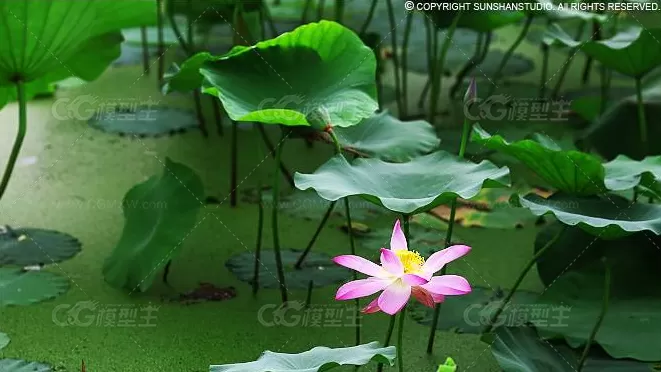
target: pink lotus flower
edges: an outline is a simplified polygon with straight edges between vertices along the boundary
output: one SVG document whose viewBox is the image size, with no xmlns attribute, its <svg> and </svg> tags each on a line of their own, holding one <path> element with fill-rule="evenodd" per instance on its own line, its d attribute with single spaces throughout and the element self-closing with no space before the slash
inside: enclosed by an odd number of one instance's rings
<svg viewBox="0 0 661 372">
<path fill-rule="evenodd" d="M 471 292 L 471 287 L 467 280 L 461 276 L 453 275 L 434 276 L 444 265 L 468 253 L 471 247 L 463 245 L 452 246 L 431 255 L 427 261 L 416 252 L 408 250 L 406 239 L 398 221 L 395 223 L 389 249 L 382 248 L 380 258 L 381 266 L 361 257 L 352 255 L 343 255 L 335 257 L 333 261 L 340 265 L 357 271 L 369 276 L 369 278 L 352 281 L 345 284 L 339 288 L 336 294 L 336 300 L 347 300 L 369 296 L 378 292 L 384 291 L 361 311 L 365 313 L 372 313 L 380 311 L 393 315 L 397 313 L 405 306 L 412 295 L 425 306 L 434 307 L 436 303 L 443 302 L 446 295 L 463 295 Z"/>
</svg>

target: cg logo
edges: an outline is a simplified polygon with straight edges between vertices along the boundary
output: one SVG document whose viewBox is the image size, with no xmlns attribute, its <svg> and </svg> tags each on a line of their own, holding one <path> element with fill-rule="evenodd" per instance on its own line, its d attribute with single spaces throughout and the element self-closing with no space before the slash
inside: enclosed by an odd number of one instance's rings
<svg viewBox="0 0 661 372">
<path fill-rule="evenodd" d="M 69 304 L 61 304 L 54 308 L 52 315 L 52 320 L 55 325 L 62 327 L 72 326 L 87 327 L 93 324 L 96 318 L 96 311 L 98 308 L 98 304 L 92 301 L 83 301 L 75 304 L 73 306 Z"/>
<path fill-rule="evenodd" d="M 260 102 L 258 106 L 258 115 L 260 120 L 275 123 L 285 121 L 293 120 L 299 116 L 305 101 L 305 97 L 301 95 L 287 95 L 277 100 L 274 98 L 268 98 Z"/>
<path fill-rule="evenodd" d="M 258 313 L 258 321 L 263 325 L 267 327 L 281 326 L 288 327 L 293 327 L 299 325 L 302 319 L 302 315 L 294 315 L 288 314 L 291 310 L 294 314 L 299 313 L 304 309 L 304 303 L 300 301 L 290 301 L 279 305 L 271 304 L 261 307 Z M 271 320 L 267 320 L 265 317 L 265 313 L 270 310 Z"/>
<path fill-rule="evenodd" d="M 502 301 L 496 301 L 485 304 L 474 304 L 469 306 L 464 313 L 464 320 L 467 325 L 474 327 L 484 326 L 490 323 L 493 316 L 502 303 Z M 507 311 L 510 305 L 506 305 L 499 317 L 493 321 L 493 327 L 504 325 L 507 319 Z"/>
<path fill-rule="evenodd" d="M 512 99 L 509 95 L 499 94 L 501 95 L 496 95 L 483 99 L 478 97 L 470 100 L 464 105 L 464 113 L 465 117 L 472 121 L 477 121 L 482 119 L 495 120 L 501 120 L 507 115 Z M 477 107 L 477 114 L 473 113 L 470 109 L 472 107 Z"/>
<path fill-rule="evenodd" d="M 72 98 L 62 98 L 55 101 L 51 108 L 51 112 L 54 118 L 58 120 L 69 120 L 73 119 L 82 120 L 90 120 L 96 113 L 95 105 L 99 100 L 98 98 L 90 95 L 83 95 Z"/>
</svg>

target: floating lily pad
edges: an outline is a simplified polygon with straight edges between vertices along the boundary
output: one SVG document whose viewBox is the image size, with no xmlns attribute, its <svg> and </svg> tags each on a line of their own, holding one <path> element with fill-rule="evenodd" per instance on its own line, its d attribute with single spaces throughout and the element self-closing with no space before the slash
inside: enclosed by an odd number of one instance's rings
<svg viewBox="0 0 661 372">
<path fill-rule="evenodd" d="M 54 298 L 66 292 L 69 287 L 69 283 L 66 277 L 59 276 L 53 273 L 42 271 L 26 271 L 16 268 L 8 268 L 0 267 L 0 306 L 8 306 L 12 305 L 19 306 L 27 305 Z"/>
<path fill-rule="evenodd" d="M 659 278 L 658 266 L 653 268 L 659 261 L 660 252 L 656 250 L 646 250 L 656 255 L 654 263 L 641 268 L 641 260 L 645 257 L 634 253 L 640 247 L 630 247 L 629 249 L 611 250 L 611 255 L 606 260 L 612 268 L 611 287 L 607 312 L 593 341 L 599 345 L 613 358 L 629 358 L 644 361 L 661 361 L 661 351 L 657 346 L 661 340 L 658 330 L 661 325 L 661 292 L 658 287 L 650 284 L 658 282 Z M 561 306 L 565 308 L 562 327 L 552 327 L 537 325 L 540 336 L 546 338 L 563 337 L 570 346 L 576 348 L 583 347 L 589 336 L 602 310 L 605 268 L 603 262 L 595 262 L 593 265 L 565 273 L 541 295 L 538 303 L 542 306 Z M 635 335 L 635 337 L 622 337 L 623 334 Z"/>
<path fill-rule="evenodd" d="M 350 277 L 350 273 L 345 269 L 333 263 L 331 256 L 315 252 L 310 252 L 299 270 L 294 267 L 302 252 L 291 250 L 281 250 L 281 256 L 285 273 L 285 281 L 288 289 L 306 289 L 312 280 L 314 287 L 321 287 L 346 281 Z M 226 263 L 227 268 L 241 281 L 252 283 L 254 278 L 255 254 L 246 252 L 230 258 Z M 263 288 L 279 288 L 275 258 L 275 252 L 271 250 L 262 250 L 260 256 L 259 279 L 259 286 Z"/>
<path fill-rule="evenodd" d="M 281 196 L 278 207 L 280 212 L 295 218 L 301 218 L 309 220 L 319 220 L 326 212 L 330 202 L 319 197 L 315 192 L 309 191 L 297 191 L 291 194 Z M 366 221 L 385 214 L 389 211 L 374 204 L 359 198 L 350 198 L 350 210 L 352 219 L 360 221 Z M 247 189 L 243 191 L 244 196 L 243 200 L 250 203 L 257 203 L 256 189 Z M 266 190 L 262 192 L 262 202 L 265 207 L 272 207 L 272 197 L 271 190 Z M 346 218 L 345 209 L 343 203 L 339 203 L 333 209 L 332 216 Z"/>
<path fill-rule="evenodd" d="M 0 359 L 0 371 L 7 372 L 54 372 L 54 370 L 49 366 L 45 364 L 36 362 L 30 362 L 22 360 L 10 359 Z"/>
<path fill-rule="evenodd" d="M 67 234 L 52 230 L 48 230 L 31 228 L 19 228 L 4 232 L 0 232 L 0 265 L 11 265 L 24 266 L 57 263 L 71 258 L 81 251 L 81 243 L 75 238 Z"/>
<path fill-rule="evenodd" d="M 10 339 L 7 334 L 0 332 L 0 350 L 1 350 L 7 346 L 9 344 L 10 340 Z"/>
<path fill-rule="evenodd" d="M 341 145 L 352 148 L 365 153 L 370 156 L 392 161 L 406 161 L 418 155 L 429 153 L 437 148 L 440 142 L 433 127 L 427 122 L 422 120 L 410 121 L 401 121 L 384 111 L 364 120 L 358 125 L 347 127 L 339 127 L 335 129 L 336 134 Z"/>
<path fill-rule="evenodd" d="M 198 122 L 196 117 L 193 112 L 162 106 L 142 106 L 132 109 L 118 109 L 107 112 L 100 113 L 89 120 L 89 124 L 93 127 L 108 133 L 124 135 L 155 136 L 178 133 L 198 127 Z"/>
<path fill-rule="evenodd" d="M 274 371 L 301 372 L 314 372 L 327 371 L 337 367 L 346 365 L 359 366 L 365 365 L 373 361 L 393 366 L 396 355 L 396 350 L 394 346 L 381 347 L 377 341 L 352 347 L 338 348 L 316 347 L 308 351 L 297 354 L 288 354 L 265 351 L 257 361 L 236 364 L 216 365 L 210 366 L 210 372 L 270 372 Z"/>
<path fill-rule="evenodd" d="M 121 237 L 110 255 L 104 262 L 103 273 L 105 280 L 115 288 L 123 288 L 132 291 L 146 291 L 151 285 L 160 268 L 164 267 L 180 250 L 185 239 L 196 226 L 197 215 L 204 198 L 204 187 L 201 180 L 194 170 L 166 158 L 162 175 L 153 176 L 148 180 L 133 187 L 126 193 L 122 204 L 125 222 Z"/>
<path fill-rule="evenodd" d="M 551 43 L 563 45 L 572 48 L 578 47 L 585 53 L 607 67 L 634 78 L 643 76 L 657 67 L 661 64 L 661 49 L 655 47 L 661 39 L 661 29 L 644 29 L 636 26 L 620 32 L 611 38 L 603 40 L 593 40 L 582 42 L 574 40 L 558 24 L 552 24 L 548 30 L 546 35 Z"/>
<path fill-rule="evenodd" d="M 473 287 L 472 293 L 465 295 L 448 297 L 442 308 L 442 316 L 438 319 L 437 330 L 451 330 L 458 333 L 480 334 L 485 328 L 488 322 L 504 299 L 505 293 L 499 289 L 495 291 L 490 289 L 479 287 Z M 522 326 L 528 322 L 539 322 L 544 320 L 548 321 L 548 314 L 538 311 L 544 309 L 535 305 L 538 294 L 520 290 L 515 293 L 510 303 L 506 306 L 494 325 L 499 326 Z M 434 314 L 434 310 L 416 302 L 410 306 L 410 313 L 414 320 L 421 324 L 431 326 Z"/>
<path fill-rule="evenodd" d="M 511 201 L 514 205 L 528 208 L 537 216 L 552 214 L 560 221 L 567 225 L 579 227 L 595 236 L 605 239 L 613 239 L 623 237 L 639 231 L 650 231 L 657 235 L 661 234 L 661 205 L 634 203 L 622 197 L 612 194 L 606 194 L 601 196 L 585 197 L 577 197 L 561 193 L 557 193 L 546 199 L 534 194 L 529 194 L 524 197 L 513 195 Z"/>
<path fill-rule="evenodd" d="M 579 195 L 592 195 L 604 192 L 606 188 L 603 182 L 605 174 L 603 166 L 599 159 L 595 156 L 574 150 L 566 151 L 556 146 L 552 147 L 554 143 L 550 138 L 543 142 L 531 140 L 525 140 L 509 143 L 502 137 L 498 135 L 491 136 L 477 124 L 474 128 L 471 140 L 488 148 L 510 155 L 523 163 L 556 189 Z"/>
<path fill-rule="evenodd" d="M 295 173 L 295 186 L 302 190 L 313 189 L 325 200 L 337 200 L 345 196 L 359 195 L 370 202 L 380 205 L 394 212 L 413 214 L 429 210 L 439 205 L 449 202 L 458 196 L 464 198 L 474 197 L 484 187 L 508 187 L 510 182 L 509 171 L 506 167 L 499 168 L 487 161 L 475 164 L 445 152 L 441 151 L 418 157 L 406 163 L 389 163 L 376 159 L 357 159 L 351 164 L 342 156 L 334 156 L 312 174 Z"/>
</svg>

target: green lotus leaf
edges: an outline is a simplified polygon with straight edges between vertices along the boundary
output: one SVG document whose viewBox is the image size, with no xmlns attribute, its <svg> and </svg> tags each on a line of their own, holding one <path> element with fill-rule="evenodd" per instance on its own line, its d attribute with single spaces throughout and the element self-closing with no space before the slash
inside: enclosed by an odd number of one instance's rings
<svg viewBox="0 0 661 372">
<path fill-rule="evenodd" d="M 611 38 L 603 40 L 581 42 L 575 40 L 569 35 L 557 24 L 553 24 L 547 31 L 547 39 L 551 43 L 563 45 L 572 48 L 578 48 L 588 55 L 601 63 L 605 66 L 625 75 L 635 78 L 641 78 L 661 64 L 661 49 L 657 46 L 661 38 L 661 28 L 648 29 L 633 27 L 618 33 Z"/>
<path fill-rule="evenodd" d="M 9 359 L 0 359 L 0 371 L 7 372 L 53 372 L 54 370 L 49 366 L 45 364 L 41 363 L 24 361 L 25 360 Z"/>
<path fill-rule="evenodd" d="M 30 228 L 22 228 L 18 229 L 13 229 L 9 232 L 0 234 L 0 265 L 12 265 L 25 266 L 56 263 L 72 258 L 81 251 L 81 243 L 75 238 L 70 235 L 51 230 L 47 230 Z"/>
<path fill-rule="evenodd" d="M 384 111 L 376 114 L 362 121 L 359 125 L 348 127 L 337 127 L 335 132 L 341 145 L 363 152 L 372 157 L 376 157 L 388 161 L 406 161 L 416 156 L 428 153 L 436 149 L 440 142 L 433 127 L 427 122 L 422 120 L 410 121 L 401 121 Z"/>
<path fill-rule="evenodd" d="M 160 268 L 164 267 L 170 259 L 178 253 L 185 238 L 195 226 L 198 212 L 205 196 L 202 182 L 195 172 L 184 165 L 166 159 L 163 174 L 152 177 L 148 180 L 131 188 L 124 197 L 123 206 L 125 225 L 119 241 L 103 265 L 103 272 L 106 282 L 117 288 L 125 288 L 131 291 L 137 290 L 146 291 L 151 285 Z"/>
<path fill-rule="evenodd" d="M 661 156 L 647 157 L 641 161 L 633 160 L 624 155 L 620 155 L 613 160 L 603 165 L 606 172 L 605 184 L 609 189 L 615 191 L 631 189 L 638 185 L 642 185 L 656 194 L 661 196 Z"/>
<path fill-rule="evenodd" d="M 49 272 L 41 271 L 26 271 L 16 268 L 0 267 L 0 307 L 5 306 L 22 306 L 31 304 L 54 298 L 67 291 L 69 287 L 69 283 L 66 278 Z"/>
<path fill-rule="evenodd" d="M 410 214 L 420 213 L 449 202 L 457 197 L 468 199 L 477 195 L 482 188 L 499 187 L 508 187 L 510 183 L 509 169 L 505 167 L 500 168 L 487 161 L 475 164 L 442 151 L 419 157 L 405 163 L 390 163 L 377 159 L 358 159 L 350 164 L 342 155 L 336 155 L 311 174 L 295 173 L 295 186 L 302 190 L 313 189 L 323 198 L 331 201 L 354 195 L 358 195 L 369 201 L 394 212 Z"/>
<path fill-rule="evenodd" d="M 372 50 L 352 31 L 334 22 L 323 21 L 305 25 L 270 40 L 260 42 L 251 47 L 237 46 L 223 56 L 215 57 L 205 53 L 197 54 L 184 63 L 172 77 L 165 91 L 190 90 L 202 85 L 204 92 L 218 97 L 232 120 L 291 125 L 310 125 L 306 118 L 311 113 L 323 107 L 327 110 L 332 124 L 339 127 L 352 126 L 373 115 L 378 107 L 376 96 L 376 59 Z"/>
<path fill-rule="evenodd" d="M 1 350 L 7 346 L 10 342 L 10 339 L 7 334 L 0 332 L 0 350 Z"/>
<path fill-rule="evenodd" d="M 218 365 L 210 365 L 210 372 L 311 372 L 326 371 L 343 365 L 361 366 L 367 364 L 373 360 L 377 362 L 392 366 L 396 356 L 395 346 L 381 347 L 377 341 L 352 347 L 339 348 L 317 347 L 298 354 L 290 354 L 265 351 L 257 361 L 236 364 Z"/>
<path fill-rule="evenodd" d="M 658 331 L 661 326 L 661 292 L 658 287 L 649 283 L 659 282 L 658 264 L 661 254 L 651 243 L 643 248 L 626 244 L 618 249 L 612 249 L 604 256 L 611 267 L 611 286 L 607 312 L 593 341 L 600 346 L 613 358 L 627 358 L 650 362 L 661 360 L 661 350 L 654 346 L 661 342 L 661 336 Z M 542 338 L 564 338 L 572 348 L 583 348 L 602 310 L 605 268 L 601 260 L 590 265 L 564 274 L 548 287 L 539 300 L 539 305 L 551 308 L 564 308 L 562 315 L 558 311 L 554 316 L 563 326 L 537 325 L 539 333 Z M 635 335 L 635 337 L 622 337 L 623 334 Z"/>
<path fill-rule="evenodd" d="M 473 130 L 471 140 L 489 149 L 495 150 L 513 157 L 519 160 L 555 189 L 578 195 L 592 195 L 601 193 L 605 191 L 604 178 L 605 172 L 602 164 L 597 157 L 575 150 L 563 150 L 551 139 L 542 135 L 537 135 L 537 141 L 527 139 L 510 143 L 498 135 L 491 135 L 485 131 L 477 124 Z M 540 141 L 541 137 L 546 140 Z"/>
<path fill-rule="evenodd" d="M 578 197 L 559 192 L 546 199 L 535 194 L 529 194 L 523 197 L 519 195 L 513 195 L 510 201 L 516 206 L 528 208 L 537 216 L 552 214 L 561 222 L 567 225 L 576 226 L 597 237 L 605 239 L 613 239 L 623 237 L 639 231 L 650 231 L 657 235 L 661 234 L 661 205 L 634 203 L 617 195 L 610 194 L 588 197 Z"/>
<path fill-rule="evenodd" d="M 156 8 L 153 1 L 147 0 L 125 1 L 96 1 L 92 2 L 51 0 L 29 0 L 20 2 L 10 1 L 0 3 L 0 38 L 4 41 L 0 46 L 0 70 L 0 85 L 13 85 L 16 79 L 28 83 L 50 74 L 54 71 L 70 69 L 73 75 L 79 72 L 76 67 L 83 66 L 99 57 L 87 52 L 94 42 L 107 37 L 112 38 L 117 45 L 123 40 L 119 31 L 123 28 L 156 24 Z M 101 52 L 105 49 L 97 48 L 96 52 Z M 92 69 L 91 65 L 84 69 Z M 98 66 L 93 67 L 98 70 Z"/>
</svg>

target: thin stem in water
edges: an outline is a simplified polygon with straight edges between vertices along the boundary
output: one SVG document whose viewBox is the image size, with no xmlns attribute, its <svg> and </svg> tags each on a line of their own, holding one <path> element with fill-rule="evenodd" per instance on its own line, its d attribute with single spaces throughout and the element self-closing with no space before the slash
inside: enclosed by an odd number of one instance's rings
<svg viewBox="0 0 661 372">
<path fill-rule="evenodd" d="M 305 249 L 297 261 L 295 265 L 295 269 L 301 269 L 303 263 L 306 257 L 311 250 L 318 237 L 328 221 L 337 202 L 338 201 L 332 201 L 329 205 L 312 238 L 309 242 Z"/>
<path fill-rule="evenodd" d="M 377 0 L 372 0 L 369 11 L 367 17 L 360 30 L 359 34 L 361 37 L 365 35 L 368 28 L 373 18 L 377 4 Z"/>
<path fill-rule="evenodd" d="M 143 72 L 148 76 L 150 72 L 150 61 L 148 41 L 147 30 L 146 26 L 140 26 L 141 34 L 142 53 L 143 61 Z"/>
<path fill-rule="evenodd" d="M 577 371 L 581 372 L 589 353 L 592 344 L 608 310 L 608 306 L 610 298 L 611 276 L 611 271 L 608 263 L 604 258 L 605 270 L 604 288 L 603 297 L 602 308 L 596 323 L 591 332 L 586 342 L 586 344 L 581 357 L 578 364 Z"/>
<path fill-rule="evenodd" d="M 403 41 L 402 46 L 402 59 L 401 63 L 402 69 L 402 112 L 399 116 L 406 116 L 408 112 L 408 83 L 407 79 L 408 75 L 407 67 L 408 51 L 408 47 L 410 36 L 412 24 L 412 20 L 413 12 L 408 12 L 406 17 L 406 21 Z"/>
<path fill-rule="evenodd" d="M 642 149 L 643 156 L 646 156 L 648 153 L 648 145 L 647 124 L 643 99 L 642 94 L 641 78 L 637 78 L 635 79 L 637 102 L 639 131 Z"/>
<path fill-rule="evenodd" d="M 386 335 L 385 341 L 383 346 L 386 347 L 390 345 L 390 343 L 394 329 L 396 318 L 396 316 L 391 316 L 389 326 Z M 382 372 L 383 370 L 383 366 L 385 366 L 381 363 L 379 363 L 377 368 L 377 372 Z"/>
<path fill-rule="evenodd" d="M 2 180 L 0 183 L 0 200 L 1 200 L 6 190 L 17 160 L 19 154 L 23 144 L 27 129 L 27 100 L 24 83 L 21 80 L 16 82 L 17 95 L 19 110 L 18 120 L 19 122 L 17 134 L 7 163 L 3 175 Z"/>
<path fill-rule="evenodd" d="M 252 290 L 253 296 L 257 294 L 259 287 L 259 272 L 260 266 L 263 229 L 264 219 L 263 194 L 261 183 L 258 186 L 258 226 L 256 246 L 255 250 L 254 273 L 252 284 Z"/>
<path fill-rule="evenodd" d="M 387 0 L 386 4 L 387 4 L 389 22 L 390 30 L 390 35 L 392 54 L 392 58 L 394 71 L 395 85 L 395 89 L 397 109 L 398 115 L 402 115 L 403 110 L 402 105 L 402 100 L 400 82 L 401 84 L 400 76 L 400 72 L 399 57 L 397 49 L 397 34 L 395 18 L 393 5 L 392 0 Z"/>
<path fill-rule="evenodd" d="M 159 88 L 162 83 L 165 67 L 164 68 L 165 61 L 164 56 L 165 50 L 164 46 L 163 23 L 162 4 L 163 0 L 156 0 L 157 14 L 157 44 L 158 66 L 158 74 Z"/>
<path fill-rule="evenodd" d="M 231 150 L 230 191 L 230 206 L 235 208 L 237 204 L 238 172 L 238 124 L 236 121 L 232 121 L 231 142 Z"/>
<path fill-rule="evenodd" d="M 400 312 L 399 316 L 398 335 L 397 346 L 396 350 L 397 356 L 398 372 L 404 372 L 403 351 L 403 336 L 405 319 L 406 309 L 405 305 Z"/>
<path fill-rule="evenodd" d="M 355 243 L 354 238 L 352 221 L 350 211 L 349 197 L 344 197 L 344 204 L 350 245 L 351 254 L 355 256 L 356 254 Z M 360 308 L 359 299 L 356 298 L 355 301 L 356 308 L 355 309 L 356 324 L 355 331 L 355 344 L 360 345 L 361 334 L 360 333 Z M 357 272 L 353 270 L 353 280 L 357 280 Z"/>
<path fill-rule="evenodd" d="M 272 231 L 276 265 L 278 278 L 280 286 L 281 298 L 284 304 L 288 299 L 288 295 L 286 285 L 284 271 L 281 254 L 278 225 L 279 199 L 279 194 L 280 178 L 281 174 L 279 165 L 282 157 L 282 151 L 286 138 L 284 131 L 280 141 L 276 146 L 275 161 L 275 169 L 273 182 L 272 199 Z"/>
<path fill-rule="evenodd" d="M 336 0 L 335 3 L 335 20 L 336 22 L 341 24 L 343 20 L 345 5 L 345 1 L 343 0 Z"/>
<path fill-rule="evenodd" d="M 532 13 L 527 16 L 527 17 L 525 22 L 518 37 L 506 52 L 499 64 L 497 69 L 494 75 L 493 82 L 490 87 L 489 93 L 486 95 L 489 96 L 493 95 L 497 85 L 500 80 L 502 76 L 502 72 L 514 52 L 519 46 L 524 39 L 527 34 L 534 19 L 534 14 Z"/>
<path fill-rule="evenodd" d="M 429 116 L 428 122 L 434 125 L 435 123 L 434 119 L 436 112 L 436 107 L 439 99 L 442 86 L 442 76 L 444 69 L 444 62 L 450 46 L 459 21 L 464 11 L 459 10 L 452 23 L 446 32 L 446 39 L 443 44 L 440 54 L 436 60 L 436 66 L 432 75 L 431 90 L 431 98 Z M 436 48 L 436 43 L 434 43 L 434 48 Z M 434 28 L 435 34 L 437 32 Z"/>
<path fill-rule="evenodd" d="M 493 330 L 495 322 L 518 289 L 523 280 L 530 270 L 541 256 L 555 243 L 566 229 L 566 225 L 562 225 L 562 226 L 556 235 L 550 240 L 538 251 L 532 257 L 520 273 L 508 294 L 500 304 L 497 310 L 490 318 L 482 334 L 487 334 Z"/>
<path fill-rule="evenodd" d="M 455 81 L 450 91 L 450 97 L 455 99 L 465 79 L 471 72 L 485 60 L 487 54 L 491 44 L 492 36 L 492 32 L 487 32 L 485 34 L 483 43 L 478 43 L 475 54 L 466 64 L 459 72 L 456 77 Z"/>
</svg>

